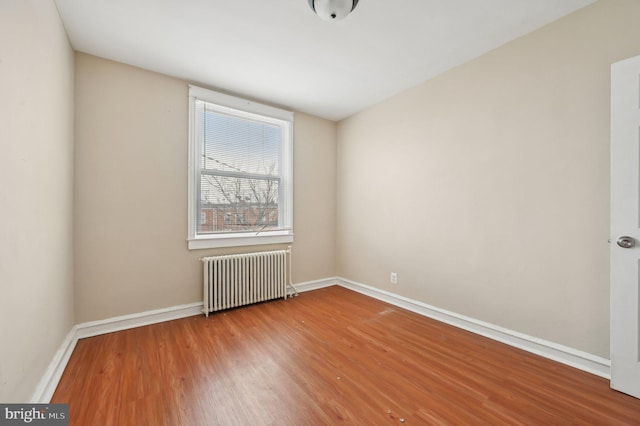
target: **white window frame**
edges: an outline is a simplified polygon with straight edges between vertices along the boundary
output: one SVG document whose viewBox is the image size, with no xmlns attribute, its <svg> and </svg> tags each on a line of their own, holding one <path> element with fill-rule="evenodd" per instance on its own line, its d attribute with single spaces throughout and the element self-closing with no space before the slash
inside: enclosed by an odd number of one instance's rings
<svg viewBox="0 0 640 426">
<path fill-rule="evenodd" d="M 294 113 L 281 109 L 191 85 L 189 85 L 189 156 L 188 173 L 189 177 L 188 188 L 188 250 L 270 244 L 292 243 L 294 238 L 293 227 L 293 125 Z M 271 231 L 227 233 L 200 235 L 197 232 L 197 221 L 199 193 L 200 167 L 200 147 L 195 108 L 196 99 L 214 104 L 223 109 L 230 109 L 236 114 L 249 118 L 258 116 L 262 120 L 275 120 L 284 128 L 280 162 L 279 207 L 280 229 Z"/>
</svg>

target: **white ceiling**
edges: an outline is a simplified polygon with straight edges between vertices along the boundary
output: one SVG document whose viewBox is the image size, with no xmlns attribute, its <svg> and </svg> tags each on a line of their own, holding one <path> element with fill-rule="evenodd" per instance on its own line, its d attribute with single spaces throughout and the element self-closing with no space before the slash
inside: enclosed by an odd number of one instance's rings
<svg viewBox="0 0 640 426">
<path fill-rule="evenodd" d="M 306 0 L 55 0 L 74 49 L 183 79 L 227 92 L 333 120 L 339 120 L 439 74 L 589 4 L 594 0 L 361 0 L 352 14 L 341 22 L 325 22 L 313 14 Z"/>
</svg>

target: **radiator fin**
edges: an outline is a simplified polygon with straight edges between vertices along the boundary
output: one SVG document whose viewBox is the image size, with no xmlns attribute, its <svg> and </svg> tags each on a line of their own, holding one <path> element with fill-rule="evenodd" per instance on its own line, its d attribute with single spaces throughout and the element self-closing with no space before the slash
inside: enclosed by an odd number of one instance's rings
<svg viewBox="0 0 640 426">
<path fill-rule="evenodd" d="M 290 276 L 290 259 L 291 249 L 279 250 L 216 256 L 203 258 L 204 292 L 203 301 L 204 305 L 203 312 L 207 315 L 212 312 L 279 298 L 287 298 L 287 280 Z"/>
</svg>

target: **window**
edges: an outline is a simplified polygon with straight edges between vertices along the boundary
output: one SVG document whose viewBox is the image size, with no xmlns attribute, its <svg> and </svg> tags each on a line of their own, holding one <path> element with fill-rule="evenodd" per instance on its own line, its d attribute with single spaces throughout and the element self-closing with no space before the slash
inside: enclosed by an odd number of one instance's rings
<svg viewBox="0 0 640 426">
<path fill-rule="evenodd" d="M 198 87 L 190 86 L 189 92 L 190 110 L 189 138 L 190 142 L 189 163 L 189 228 L 188 239 L 189 249 L 193 249 L 293 242 L 292 217 L 292 139 L 293 113 Z"/>
</svg>

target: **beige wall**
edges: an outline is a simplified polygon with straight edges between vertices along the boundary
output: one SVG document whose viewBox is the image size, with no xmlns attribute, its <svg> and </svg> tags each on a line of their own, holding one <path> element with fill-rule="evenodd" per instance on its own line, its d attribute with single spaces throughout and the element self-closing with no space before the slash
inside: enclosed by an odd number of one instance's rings
<svg viewBox="0 0 640 426">
<path fill-rule="evenodd" d="M 343 121 L 338 125 L 338 213 L 337 254 L 339 275 L 468 316 L 608 358 L 609 354 L 609 187 L 609 64 L 640 53 L 640 2 L 633 0 L 602 0 L 597 3 Z M 399 285 L 389 285 L 389 272 L 398 272 Z"/>
<path fill-rule="evenodd" d="M 202 297 L 201 266 L 198 258 L 222 251 L 218 250 L 187 250 L 187 149 L 188 86 L 187 82 L 77 52 L 76 56 L 75 255 L 75 290 L 77 323 L 200 301 Z M 301 282 L 335 275 L 335 123 L 297 113 L 294 131 L 294 228 L 295 234 L 293 280 Z"/>
<path fill-rule="evenodd" d="M 295 283 L 332 277 L 336 275 L 335 241 L 336 215 L 336 123 L 298 112 L 295 117 L 294 140 L 294 222 L 295 242 L 293 248 L 293 278 Z"/>
<path fill-rule="evenodd" d="M 73 324 L 72 194 L 73 174 L 73 55 L 53 1 L 36 0 L 6 0 L 0 2 L 0 339 L 0 402 L 25 402 L 30 400 L 36 386 Z"/>
</svg>

